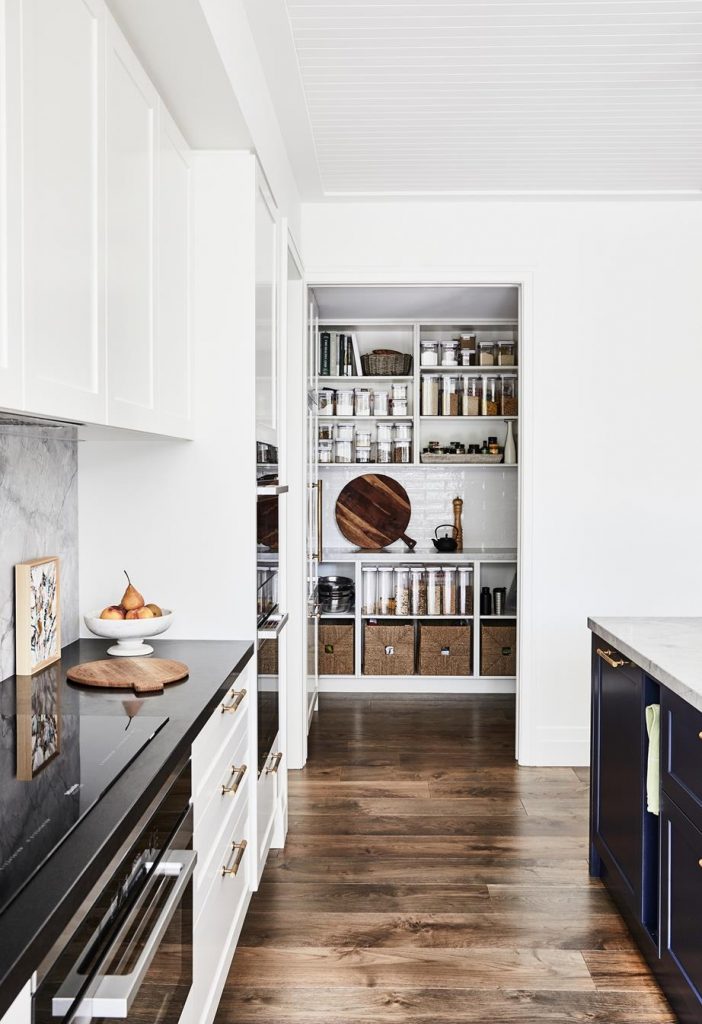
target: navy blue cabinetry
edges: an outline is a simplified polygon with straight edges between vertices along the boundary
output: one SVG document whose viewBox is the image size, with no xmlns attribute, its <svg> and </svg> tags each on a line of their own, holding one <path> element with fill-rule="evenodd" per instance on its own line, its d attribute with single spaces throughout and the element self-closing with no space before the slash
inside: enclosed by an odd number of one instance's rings
<svg viewBox="0 0 702 1024">
<path fill-rule="evenodd" d="M 682 1024 L 695 1024 L 702 1020 L 702 834 L 664 792 L 661 810 L 661 897 L 662 943 L 659 980 Z"/>
</svg>

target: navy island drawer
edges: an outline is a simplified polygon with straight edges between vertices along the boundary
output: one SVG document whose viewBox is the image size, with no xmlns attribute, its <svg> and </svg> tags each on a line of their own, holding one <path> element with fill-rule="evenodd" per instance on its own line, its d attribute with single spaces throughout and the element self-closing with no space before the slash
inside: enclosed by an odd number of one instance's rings
<svg viewBox="0 0 702 1024">
<path fill-rule="evenodd" d="M 699 912 L 702 901 L 702 834 L 664 793 L 661 808 L 661 919 L 663 926 L 661 949 L 661 968 L 663 988 L 681 1024 L 698 1024 L 702 1017 L 702 917 Z"/>
<path fill-rule="evenodd" d="M 662 788 L 680 807 L 698 828 L 702 829 L 702 713 L 662 686 L 661 691 L 661 750 Z"/>
</svg>

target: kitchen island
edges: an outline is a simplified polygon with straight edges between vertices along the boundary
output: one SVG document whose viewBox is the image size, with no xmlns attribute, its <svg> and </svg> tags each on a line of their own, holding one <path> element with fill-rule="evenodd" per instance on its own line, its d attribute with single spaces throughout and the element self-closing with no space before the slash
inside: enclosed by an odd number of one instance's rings
<svg viewBox="0 0 702 1024">
<path fill-rule="evenodd" d="M 190 760 L 191 748 L 206 727 L 209 731 L 210 761 L 217 750 L 211 744 L 216 729 L 234 728 L 234 716 L 220 714 L 219 709 L 243 683 L 254 648 L 249 642 L 169 640 L 154 642 L 155 655 L 183 661 L 189 668 L 189 678 L 166 687 L 165 692 L 138 698 L 130 691 L 89 690 L 66 681 L 66 673 L 73 665 L 104 658 L 108 642 L 83 639 L 63 649 L 61 661 L 32 677 L 10 677 L 0 684 L 0 719 L 2 723 L 0 813 L 2 821 L 0 885 L 0 1012 L 2 1016 L 76 914 L 134 828 L 149 810 L 170 775 Z M 45 764 L 38 763 L 36 748 L 27 766 L 22 763 L 24 719 L 37 722 L 49 706 L 57 727 L 55 750 L 39 752 Z M 102 772 L 108 781 L 106 790 L 95 785 L 93 804 L 76 811 L 81 790 L 90 790 L 94 776 Z M 34 854 L 23 875 L 18 863 L 39 841 L 44 843 L 40 858 Z M 120 756 L 124 761 L 114 778 L 104 771 L 105 763 Z M 235 709 L 243 726 L 250 701 L 238 696 Z M 195 757 L 193 753 L 193 795 L 197 787 Z M 203 866 L 206 851 L 195 851 Z M 56 829 L 53 840 L 45 842 L 52 829 Z M 108 745 L 113 734 L 119 738 L 113 746 Z M 106 737 L 101 751 L 100 736 Z"/>
<path fill-rule="evenodd" d="M 682 1024 L 702 1021 L 702 618 L 590 618 L 587 623 L 592 632 L 592 733 L 590 847 L 590 874 L 602 879 L 616 902 L 669 1001 Z"/>
</svg>

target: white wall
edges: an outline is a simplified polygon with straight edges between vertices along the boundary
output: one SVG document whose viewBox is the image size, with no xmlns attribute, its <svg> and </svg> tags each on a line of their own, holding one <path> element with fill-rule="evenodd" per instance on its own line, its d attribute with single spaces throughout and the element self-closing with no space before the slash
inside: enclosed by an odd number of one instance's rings
<svg viewBox="0 0 702 1024">
<path fill-rule="evenodd" d="M 523 537 L 526 564 L 533 564 L 530 609 L 522 615 L 529 685 L 527 726 L 519 757 L 526 764 L 576 764 L 588 761 L 589 711 L 589 639 L 586 615 L 702 615 L 699 518 L 702 505 L 702 481 L 697 452 L 699 427 L 697 387 L 702 371 L 702 204 L 667 202 L 516 202 L 330 203 L 303 205 L 303 252 L 309 282 L 375 275 L 416 280 L 443 270 L 449 275 L 532 273 L 531 320 L 532 352 L 522 350 L 523 362 L 531 359 L 533 394 L 521 414 L 531 416 L 532 455 L 525 493 L 532 496 L 533 535 Z"/>
</svg>

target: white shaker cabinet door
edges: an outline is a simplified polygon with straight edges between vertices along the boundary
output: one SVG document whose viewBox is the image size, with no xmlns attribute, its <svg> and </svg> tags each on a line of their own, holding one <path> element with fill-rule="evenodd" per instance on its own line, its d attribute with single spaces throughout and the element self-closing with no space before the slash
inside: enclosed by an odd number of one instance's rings
<svg viewBox="0 0 702 1024">
<path fill-rule="evenodd" d="M 104 9 L 100 0 L 22 0 L 22 155 L 23 329 L 25 360 L 25 406 L 28 411 L 93 422 L 105 422 L 105 345 L 103 315 L 103 242 L 102 205 L 104 162 L 102 126 L 104 39 Z"/>
<path fill-rule="evenodd" d="M 173 436 L 192 437 L 191 267 L 190 262 L 191 240 L 191 174 L 190 151 L 168 112 L 161 106 L 160 110 L 158 168 L 157 255 L 157 400 L 160 432 Z"/>
<path fill-rule="evenodd" d="M 105 86 L 106 183 L 106 320 L 108 375 L 108 424 L 142 430 L 157 430 L 155 246 L 158 104 L 157 93 L 113 20 L 108 15 Z"/>
</svg>

